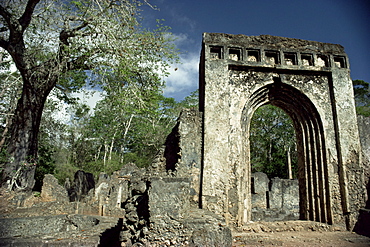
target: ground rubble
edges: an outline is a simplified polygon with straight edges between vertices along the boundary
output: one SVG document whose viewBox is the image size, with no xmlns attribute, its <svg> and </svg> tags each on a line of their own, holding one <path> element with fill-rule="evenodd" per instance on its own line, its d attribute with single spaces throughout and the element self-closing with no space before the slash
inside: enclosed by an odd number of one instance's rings
<svg viewBox="0 0 370 247">
<path fill-rule="evenodd" d="M 167 139 L 165 144 L 149 168 L 139 168 L 134 164 L 127 164 L 110 176 L 102 173 L 96 182 L 91 174 L 79 170 L 72 181 L 67 181 L 63 187 L 51 174 L 45 175 L 41 192 L 9 192 L 0 189 L 0 246 L 147 246 L 155 247 L 164 246 L 218 246 L 222 247 L 243 246 L 370 246 L 368 238 L 346 231 L 340 227 L 306 221 L 258 222 L 250 223 L 243 227 L 232 228 L 235 221 L 230 215 L 221 213 L 217 215 L 205 209 L 200 209 L 202 195 L 200 186 L 202 177 L 201 164 L 201 123 L 202 116 L 198 111 L 188 111 L 182 112 L 179 122 Z M 364 210 L 359 228 L 368 233 L 369 211 Z M 265 195 L 267 190 L 263 190 L 261 195 Z M 238 208 L 231 207 L 230 211 Z M 212 207 L 221 201 L 217 201 Z"/>
<path fill-rule="evenodd" d="M 186 214 L 177 215 L 165 214 L 149 218 L 150 222 L 140 222 L 146 227 L 141 227 L 141 231 L 137 231 L 139 224 L 133 224 L 127 216 L 121 217 L 77 214 L 79 210 L 83 212 L 84 202 L 65 202 L 54 201 L 42 202 L 42 198 L 29 193 L 19 194 L 15 196 L 1 193 L 0 198 L 1 205 L 0 232 L 0 246 L 145 246 L 149 247 L 164 246 L 278 246 L 351 246 L 355 247 L 370 246 L 369 238 L 346 231 L 342 226 L 333 226 L 321 223 L 308 221 L 253 222 L 243 227 L 236 227 L 231 230 L 225 224 L 223 218 L 205 210 L 197 209 L 188 210 Z M 37 202 L 31 206 L 25 207 L 25 203 L 29 203 L 31 195 Z M 131 233 L 139 234 L 135 239 Z M 16 205 L 23 201 L 23 206 Z"/>
<path fill-rule="evenodd" d="M 370 238 L 348 231 L 343 226 L 323 224 L 318 222 L 294 220 L 294 221 L 259 222 L 251 222 L 245 226 L 233 230 L 233 247 L 270 246 L 285 246 L 289 247 L 302 246 L 320 246 L 345 247 L 349 246 L 356 247 L 361 247 L 370 246 Z"/>
<path fill-rule="evenodd" d="M 189 179 L 176 177 L 156 171 L 155 176 L 149 176 L 146 170 L 137 168 L 134 164 L 128 164 L 111 176 L 101 174 L 97 183 L 91 183 L 89 174 L 79 171 L 74 181 L 70 182 L 63 188 L 52 175 L 45 175 L 42 192 L 0 192 L 0 246 L 137 246 L 231 246 L 232 240 L 231 229 L 227 227 L 224 219 L 206 210 L 199 209 L 195 204 L 190 203 Z M 85 189 L 93 184 L 95 188 Z"/>
</svg>

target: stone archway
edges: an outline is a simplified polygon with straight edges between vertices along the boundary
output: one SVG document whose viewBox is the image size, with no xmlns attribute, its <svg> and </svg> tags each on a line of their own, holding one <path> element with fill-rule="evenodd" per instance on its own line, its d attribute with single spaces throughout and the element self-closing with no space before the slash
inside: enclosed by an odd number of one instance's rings
<svg viewBox="0 0 370 247">
<path fill-rule="evenodd" d="M 342 46 L 338 45 L 271 36 L 251 36 L 205 33 L 203 37 L 203 45 L 200 64 L 200 110 L 203 114 L 202 167 L 200 199 L 202 207 L 224 216 L 231 226 L 247 224 L 251 216 L 249 145 L 249 123 L 254 111 L 261 105 L 269 103 L 283 109 L 293 120 L 297 135 L 299 159 L 300 218 L 328 223 L 346 224 L 349 229 L 353 227 L 359 209 L 364 203 L 363 173 L 359 156 L 360 148 L 351 80 L 349 74 L 348 59 Z"/>
<path fill-rule="evenodd" d="M 275 77 L 273 83 L 268 84 L 260 88 L 253 93 L 243 110 L 242 119 L 243 138 L 249 138 L 249 133 L 250 121 L 255 110 L 262 105 L 269 104 L 275 105 L 285 111 L 292 118 L 297 138 L 298 162 L 299 196 L 300 194 L 300 219 L 316 221 L 332 224 L 332 214 L 330 206 L 330 197 L 328 175 L 328 171 L 326 161 L 326 154 L 325 139 L 323 136 L 323 129 L 322 122 L 316 108 L 310 100 L 298 90 L 288 84 L 282 83 L 279 77 Z M 246 145 L 245 155 L 249 158 L 250 149 L 250 145 Z"/>
</svg>

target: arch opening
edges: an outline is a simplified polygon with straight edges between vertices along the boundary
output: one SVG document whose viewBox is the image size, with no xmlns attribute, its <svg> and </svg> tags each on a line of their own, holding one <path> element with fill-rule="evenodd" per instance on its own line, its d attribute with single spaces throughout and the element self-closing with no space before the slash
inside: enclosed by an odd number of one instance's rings
<svg viewBox="0 0 370 247">
<path fill-rule="evenodd" d="M 251 170 L 250 147 L 254 143 L 250 143 L 250 128 L 251 120 L 256 109 L 263 105 L 270 104 L 279 108 L 286 112 L 292 120 L 296 135 L 298 163 L 299 208 L 299 219 L 304 220 L 309 220 L 332 224 L 332 214 L 330 204 L 330 195 L 328 177 L 328 170 L 326 160 L 325 142 L 322 122 L 318 111 L 308 97 L 292 86 L 282 83 L 279 78 L 274 78 L 274 83 L 269 84 L 262 87 L 253 93 L 243 110 L 242 119 L 243 138 L 245 139 L 244 154 L 247 166 L 246 170 Z M 251 202 L 251 196 L 249 195 L 248 201 Z"/>
<path fill-rule="evenodd" d="M 251 147 L 251 173 L 260 172 L 265 173 L 269 179 L 276 177 L 283 179 L 292 179 L 297 178 L 296 142 L 295 131 L 290 117 L 281 109 L 275 106 L 269 104 L 259 107 L 253 114 L 250 129 L 250 142 L 254 144 Z"/>
<path fill-rule="evenodd" d="M 299 220 L 299 189 L 297 177 L 298 170 L 297 164 L 296 139 L 293 124 L 289 116 L 281 109 L 275 106 L 269 104 L 259 107 L 254 113 L 251 121 L 250 132 L 250 142 L 253 144 L 250 146 L 251 162 L 251 220 L 255 222 L 258 221 L 274 221 L 295 220 Z"/>
</svg>

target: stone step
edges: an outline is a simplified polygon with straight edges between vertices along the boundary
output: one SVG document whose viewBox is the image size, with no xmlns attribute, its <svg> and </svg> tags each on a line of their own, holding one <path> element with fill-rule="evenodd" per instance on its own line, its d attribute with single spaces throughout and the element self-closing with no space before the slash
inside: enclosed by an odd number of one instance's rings
<svg viewBox="0 0 370 247">
<path fill-rule="evenodd" d="M 234 230 L 236 232 L 254 233 L 269 232 L 282 232 L 287 231 L 285 232 L 294 231 L 346 231 L 345 227 L 339 226 L 330 225 L 323 223 L 310 221 L 296 220 L 291 221 L 282 221 L 266 222 L 262 221 L 258 222 L 252 222 L 242 227 Z"/>
</svg>

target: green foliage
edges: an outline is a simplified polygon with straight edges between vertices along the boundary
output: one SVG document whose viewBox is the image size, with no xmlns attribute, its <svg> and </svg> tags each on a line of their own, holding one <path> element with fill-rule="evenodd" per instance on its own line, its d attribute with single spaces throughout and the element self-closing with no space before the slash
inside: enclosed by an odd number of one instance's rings
<svg viewBox="0 0 370 247">
<path fill-rule="evenodd" d="M 39 146 L 38 161 L 36 168 L 35 175 L 36 184 L 35 182 L 34 190 L 39 191 L 41 191 L 42 183 L 45 174 L 54 174 L 55 166 L 55 161 L 53 157 L 54 152 L 53 148 L 47 145 L 47 144 L 43 144 Z"/>
<path fill-rule="evenodd" d="M 5 168 L 5 165 L 8 159 L 8 155 L 6 151 L 6 148 L 5 147 L 0 149 L 0 177 L 2 177 L 4 168 Z"/>
<path fill-rule="evenodd" d="M 41 192 L 37 191 L 33 192 L 34 197 L 41 197 Z"/>
<path fill-rule="evenodd" d="M 369 83 L 362 80 L 353 80 L 353 84 L 355 99 L 356 106 L 356 110 L 357 114 L 362 115 L 367 117 L 370 116 L 370 87 Z"/>
<path fill-rule="evenodd" d="M 186 96 L 184 100 L 180 102 L 180 105 L 185 108 L 199 107 L 199 89 L 195 90 L 196 91 L 191 92 L 189 96 Z"/>
<path fill-rule="evenodd" d="M 74 175 L 80 168 L 77 167 L 66 161 L 62 162 L 59 160 L 60 161 L 56 163 L 56 166 L 55 171 L 53 175 L 58 179 L 59 183 L 63 185 L 65 182 L 67 178 L 73 181 Z"/>
<path fill-rule="evenodd" d="M 257 172 L 257 171 L 266 173 L 270 178 L 274 177 L 287 178 L 288 176 L 287 156 L 290 149 L 291 159 L 292 157 L 293 176 L 296 177 L 297 167 L 297 160 L 295 142 L 295 134 L 291 119 L 287 115 L 283 110 L 271 105 L 267 105 L 257 109 L 253 116 L 250 127 L 250 139 L 252 172 Z"/>
<path fill-rule="evenodd" d="M 81 166 L 80 162 L 88 163 L 97 161 L 102 157 L 95 153 L 104 152 L 104 165 L 113 158 L 114 152 L 124 153 L 132 137 L 127 135 L 134 115 L 135 127 L 144 131 L 150 131 L 149 125 L 139 128 L 139 121 L 150 120 L 154 130 L 158 124 L 153 121 L 156 112 L 157 94 L 163 86 L 163 76 L 168 75 L 169 63 L 178 61 L 177 51 L 174 46 L 173 37 L 169 32 L 169 28 L 159 22 L 156 30 L 147 30 L 141 26 L 141 6 L 148 2 L 137 0 L 132 1 L 100 0 L 93 1 L 87 0 L 17 1 L 0 1 L 0 45 L 12 59 L 19 71 L 23 85 L 21 94 L 26 103 L 18 104 L 8 144 L 11 156 L 17 160 L 8 164 L 9 168 L 20 166 L 25 154 L 37 158 L 37 151 L 32 144 L 37 143 L 41 113 L 48 95 L 53 89 L 57 89 L 57 97 L 68 103 L 75 103 L 70 94 L 86 86 L 99 88 L 107 94 L 110 102 L 104 102 L 102 111 L 116 110 L 117 114 L 103 115 L 101 121 L 97 117 L 91 121 L 86 121 L 86 107 L 79 108 L 75 113 L 73 127 L 69 129 L 69 141 L 52 138 L 55 133 L 46 128 L 46 135 L 40 135 L 50 145 L 57 141 L 63 145 L 68 144 L 67 150 L 72 151 L 65 163 L 70 164 L 74 167 Z M 83 142 L 90 139 L 98 140 L 89 147 Z M 157 140 L 152 140 L 145 145 L 156 145 Z M 17 103 L 18 93 L 15 97 L 8 97 Z M 28 136 L 30 140 L 21 140 L 20 136 Z M 34 122 L 31 129 L 31 124 L 18 124 Z M 42 125 L 47 126 L 49 120 Z M 85 129 L 85 124 L 90 126 Z M 6 174 L 10 178 L 12 174 Z M 74 123 L 83 124 L 78 126 Z M 49 159 L 46 163 L 51 164 Z M 123 103 L 118 102 L 123 99 Z"/>
</svg>

